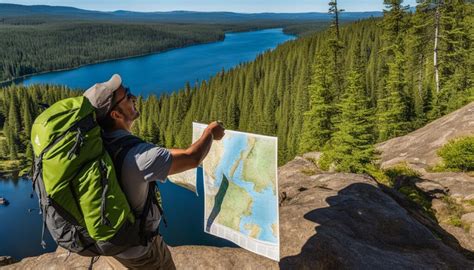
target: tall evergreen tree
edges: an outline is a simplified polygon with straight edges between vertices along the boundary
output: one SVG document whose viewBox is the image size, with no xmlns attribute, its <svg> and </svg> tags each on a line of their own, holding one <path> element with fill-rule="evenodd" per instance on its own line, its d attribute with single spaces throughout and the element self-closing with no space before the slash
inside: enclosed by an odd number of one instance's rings
<svg viewBox="0 0 474 270">
<path fill-rule="evenodd" d="M 338 105 L 340 113 L 335 124 L 335 131 L 331 139 L 327 144 L 324 149 L 320 164 L 324 168 L 330 168 L 332 165 L 337 171 L 352 172 L 359 173 L 364 172 L 367 166 L 373 161 L 374 157 L 375 149 L 373 145 L 374 141 L 373 130 L 374 126 L 371 118 L 373 113 L 369 107 L 369 103 L 364 90 L 361 85 L 360 80 L 361 75 L 352 69 L 348 77 L 348 86 L 342 99 Z"/>
<path fill-rule="evenodd" d="M 431 86 L 432 73 L 429 64 L 429 57 L 431 52 L 430 47 L 432 39 L 432 10 L 429 1 L 422 1 L 418 0 L 418 5 L 415 12 L 411 17 L 411 26 L 406 37 L 407 41 L 407 61 L 406 76 L 409 87 L 409 95 L 413 102 L 413 116 L 417 119 L 415 123 L 415 127 L 421 127 L 427 120 L 428 105 L 431 103 L 429 89 Z"/>
<path fill-rule="evenodd" d="M 407 108 L 403 99 L 404 87 L 405 83 L 404 82 L 402 66 L 404 56 L 399 54 L 393 63 L 389 63 L 389 72 L 386 87 L 387 96 L 380 99 L 377 108 L 378 139 L 379 141 L 383 141 L 393 137 L 399 136 L 405 134 L 409 128 L 407 118 Z"/>
<path fill-rule="evenodd" d="M 299 148 L 299 152 L 304 152 L 320 150 L 330 138 L 333 127 L 331 121 L 334 114 L 334 108 L 333 103 L 334 95 L 331 91 L 330 84 L 330 79 L 328 75 L 328 59 L 327 55 L 322 55 L 317 57 L 312 78 L 311 83 L 308 87 L 310 102 L 310 109 L 304 113 L 304 119 L 302 133 Z"/>
<path fill-rule="evenodd" d="M 403 0 L 386 0 L 384 2 L 388 9 L 384 13 L 383 25 L 384 27 L 384 49 L 386 56 L 386 69 L 387 71 L 384 88 L 377 104 L 377 117 L 378 139 L 382 141 L 392 137 L 404 134 L 408 129 L 407 123 L 408 119 L 408 108 L 406 100 L 406 82 L 404 68 L 406 60 L 404 44 L 403 39 L 406 28 L 405 19 L 405 8 L 402 4 Z"/>
<path fill-rule="evenodd" d="M 472 56 L 473 51 L 472 44 L 473 37 L 469 35 L 471 26 L 467 17 L 472 17 L 473 13 L 472 4 L 469 8 L 463 0 L 450 0 L 443 3 L 441 10 L 441 16 L 440 20 L 441 28 L 439 49 L 440 49 L 439 55 L 440 91 L 438 94 L 438 100 L 442 114 L 456 109 L 466 102 L 467 95 L 466 90 L 472 87 L 473 71 L 473 67 L 469 60 Z"/>
<path fill-rule="evenodd" d="M 8 146 L 8 151 L 9 159 L 12 160 L 16 160 L 18 157 L 18 152 L 19 148 L 18 145 L 18 141 L 14 134 L 15 134 L 13 130 L 9 124 L 9 121 L 6 121 L 4 125 L 3 130 L 6 140 L 6 142 Z"/>
<path fill-rule="evenodd" d="M 339 19 L 340 13 L 344 11 L 343 9 L 338 9 L 337 0 L 331 0 L 329 3 L 329 13 L 333 15 L 333 19 L 331 24 L 330 29 L 332 36 L 329 40 L 329 47 L 332 52 L 332 61 L 331 63 L 332 67 L 331 69 L 333 86 L 337 95 L 341 94 L 343 86 L 343 68 L 341 51 L 343 48 L 340 35 L 340 28 Z"/>
<path fill-rule="evenodd" d="M 9 158 L 9 150 L 7 142 L 5 139 L 0 139 L 0 160 L 7 159 Z"/>
</svg>

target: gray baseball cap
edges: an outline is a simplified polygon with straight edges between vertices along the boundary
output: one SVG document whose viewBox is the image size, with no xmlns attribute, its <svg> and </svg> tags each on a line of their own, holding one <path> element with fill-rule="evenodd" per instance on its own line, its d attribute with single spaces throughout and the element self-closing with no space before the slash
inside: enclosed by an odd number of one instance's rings
<svg viewBox="0 0 474 270">
<path fill-rule="evenodd" d="M 113 105 L 112 106 L 113 100 L 114 91 L 118 90 L 122 83 L 122 80 L 119 74 L 114 74 L 107 82 L 97 83 L 85 91 L 84 95 L 91 103 L 96 109 L 96 113 L 97 119 L 101 119 L 106 116 L 109 111 Z"/>
</svg>

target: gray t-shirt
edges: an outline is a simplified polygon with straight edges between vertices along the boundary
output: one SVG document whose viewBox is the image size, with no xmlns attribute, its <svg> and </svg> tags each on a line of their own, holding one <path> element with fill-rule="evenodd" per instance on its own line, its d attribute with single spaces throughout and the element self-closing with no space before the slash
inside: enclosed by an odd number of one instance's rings
<svg viewBox="0 0 474 270">
<path fill-rule="evenodd" d="M 140 143 L 129 150 L 124 159 L 121 172 L 122 178 L 122 187 L 125 194 L 133 211 L 140 214 L 145 204 L 150 181 L 158 181 L 165 182 L 172 162 L 172 156 L 168 150 L 149 143 Z M 130 259 L 137 258 L 145 254 L 150 246 L 150 242 L 147 247 L 141 246 L 133 247 L 115 256 L 125 259 Z M 147 218 L 146 228 L 152 231 L 158 227 L 161 217 L 156 206 L 153 204 L 154 209 L 150 213 Z M 110 143 L 131 134 L 125 130 L 117 130 L 103 135 Z"/>
</svg>

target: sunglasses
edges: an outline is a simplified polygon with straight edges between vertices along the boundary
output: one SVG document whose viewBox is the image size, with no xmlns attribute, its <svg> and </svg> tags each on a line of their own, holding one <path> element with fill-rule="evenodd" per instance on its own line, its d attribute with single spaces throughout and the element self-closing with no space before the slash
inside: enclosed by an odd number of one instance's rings
<svg viewBox="0 0 474 270">
<path fill-rule="evenodd" d="M 128 87 L 125 87 L 125 95 L 111 107 L 110 111 L 111 111 L 117 107 L 126 97 L 128 99 L 126 100 L 130 100 L 136 97 L 133 95 Z"/>
</svg>

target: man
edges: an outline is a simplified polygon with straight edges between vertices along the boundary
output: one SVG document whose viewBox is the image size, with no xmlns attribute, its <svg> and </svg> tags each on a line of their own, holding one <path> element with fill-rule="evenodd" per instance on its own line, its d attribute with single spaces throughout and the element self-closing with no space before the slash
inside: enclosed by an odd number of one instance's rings
<svg viewBox="0 0 474 270">
<path fill-rule="evenodd" d="M 144 207 L 148 192 L 150 181 L 165 181 L 167 176 L 197 167 L 207 155 L 213 140 L 220 140 L 224 135 L 224 128 L 217 122 L 212 122 L 206 129 L 201 137 L 187 149 L 165 149 L 149 143 L 140 143 L 131 148 L 125 156 L 121 172 L 121 185 L 132 209 L 136 213 L 141 213 Z M 112 144 L 119 139 L 130 135 L 133 123 L 140 115 L 135 106 L 136 98 L 129 89 L 124 87 L 120 76 L 115 73 L 108 82 L 95 84 L 84 93 L 96 110 L 97 121 L 104 131 L 104 138 L 107 142 Z M 114 257 L 125 266 L 132 269 L 176 269 L 169 250 L 159 234 L 145 246 L 138 246 L 132 247 Z M 157 230 L 161 217 L 155 204 L 146 219 L 146 227 L 150 230 Z"/>
</svg>

